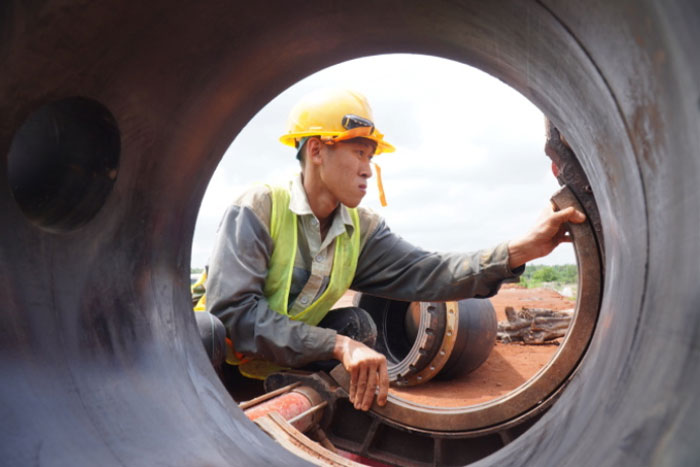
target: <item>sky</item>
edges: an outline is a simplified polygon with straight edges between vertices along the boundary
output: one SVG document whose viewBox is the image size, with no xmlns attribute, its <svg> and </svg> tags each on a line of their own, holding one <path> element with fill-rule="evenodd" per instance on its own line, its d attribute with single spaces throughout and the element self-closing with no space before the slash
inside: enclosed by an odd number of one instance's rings
<svg viewBox="0 0 700 467">
<path fill-rule="evenodd" d="M 545 141 L 544 118 L 542 112 L 516 91 L 497 79 L 479 70 L 454 61 L 423 55 L 396 54 L 361 58 L 336 65 L 313 74 L 289 88 L 266 105 L 235 138 L 223 157 L 210 182 L 200 208 L 193 241 L 192 267 L 199 268 L 207 264 L 219 222 L 227 206 L 247 187 L 255 183 L 282 183 L 300 172 L 294 149 L 280 144 L 289 111 L 302 96 L 315 89 L 325 87 L 353 89 L 365 95 L 372 106 L 375 126 L 397 150 L 374 158 L 380 167 L 388 206 L 380 206 L 375 176 L 370 181 L 367 194 L 361 205 L 372 209 L 384 217 L 391 230 L 417 246 L 434 251 L 472 251 L 494 246 L 527 233 L 559 187 L 543 149 Z M 575 264 L 573 247 L 561 244 L 550 256 L 536 260 L 532 264 Z"/>
</svg>

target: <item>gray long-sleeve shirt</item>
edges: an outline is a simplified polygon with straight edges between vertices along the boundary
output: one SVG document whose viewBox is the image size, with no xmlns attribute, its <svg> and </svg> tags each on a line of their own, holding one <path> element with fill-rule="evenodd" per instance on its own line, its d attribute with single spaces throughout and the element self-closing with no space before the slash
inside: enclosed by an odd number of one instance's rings
<svg viewBox="0 0 700 467">
<path fill-rule="evenodd" d="M 271 310 L 262 292 L 274 244 L 269 232 L 271 205 L 270 188 L 261 185 L 251 189 L 239 197 L 227 210 L 220 225 L 210 262 L 207 284 L 207 310 L 221 319 L 237 351 L 290 367 L 300 367 L 313 361 L 331 359 L 336 336 L 335 331 L 305 324 Z M 360 206 L 360 256 L 351 289 L 389 298 L 408 301 L 440 301 L 492 296 L 497 292 L 503 280 L 521 273 L 524 267 L 512 272 L 508 266 L 507 243 L 494 248 L 466 254 L 428 252 L 412 245 L 391 231 L 379 215 Z M 289 315 L 295 315 L 312 303 L 328 286 L 336 237 L 344 231 L 351 233 L 354 227 L 346 206 L 338 206 L 327 235 L 322 240 L 318 220 L 313 216 L 299 175 L 290 184 L 290 209 L 297 214 L 298 241 L 289 300 Z"/>
</svg>

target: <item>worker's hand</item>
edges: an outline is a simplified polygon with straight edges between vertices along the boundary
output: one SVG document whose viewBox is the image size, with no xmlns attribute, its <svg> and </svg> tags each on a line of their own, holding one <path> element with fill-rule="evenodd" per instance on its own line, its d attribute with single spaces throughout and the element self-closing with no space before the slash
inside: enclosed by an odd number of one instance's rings
<svg viewBox="0 0 700 467">
<path fill-rule="evenodd" d="M 509 268 L 514 269 L 534 259 L 548 255 L 556 246 L 563 242 L 570 242 L 571 238 L 567 233 L 566 222 L 581 223 L 587 219 L 583 213 L 571 207 L 555 212 L 551 206 L 545 210 L 529 233 L 519 239 L 509 242 L 508 246 L 509 256 Z"/>
<path fill-rule="evenodd" d="M 337 334 L 334 352 L 334 357 L 341 362 L 350 375 L 349 399 L 356 409 L 365 411 L 369 410 L 376 395 L 378 405 L 382 406 L 386 404 L 389 386 L 389 379 L 388 375 L 386 357 L 365 345 L 346 336 Z"/>
</svg>

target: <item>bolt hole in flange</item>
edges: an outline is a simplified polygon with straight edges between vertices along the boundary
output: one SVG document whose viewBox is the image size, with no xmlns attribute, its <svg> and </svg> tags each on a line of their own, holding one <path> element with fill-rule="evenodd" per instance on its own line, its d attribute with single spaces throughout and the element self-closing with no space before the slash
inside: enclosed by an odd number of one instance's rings
<svg viewBox="0 0 700 467">
<path fill-rule="evenodd" d="M 13 138 L 7 159 L 8 179 L 14 198 L 27 219 L 42 228 L 52 231 L 69 231 L 86 223 L 99 211 L 112 188 L 117 176 L 120 148 L 120 135 L 114 116 L 101 104 L 85 97 L 71 97 L 45 104 L 30 115 L 16 132 Z"/>
</svg>

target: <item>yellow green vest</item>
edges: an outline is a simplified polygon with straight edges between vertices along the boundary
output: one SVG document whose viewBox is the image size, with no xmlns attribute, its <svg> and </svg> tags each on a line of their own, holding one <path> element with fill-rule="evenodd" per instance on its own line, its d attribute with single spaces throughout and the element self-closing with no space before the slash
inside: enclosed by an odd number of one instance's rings
<svg viewBox="0 0 700 467">
<path fill-rule="evenodd" d="M 318 299 L 297 315 L 290 316 L 288 312 L 289 295 L 297 247 L 298 231 L 296 214 L 289 209 L 290 193 L 285 187 L 270 187 L 272 200 L 270 222 L 270 232 L 273 242 L 273 250 L 270 260 L 268 273 L 264 286 L 264 294 L 271 309 L 292 319 L 301 321 L 311 325 L 317 325 L 348 289 L 354 277 L 360 250 L 360 232 L 358 209 L 348 208 L 354 227 L 352 237 L 345 232 L 336 238 L 334 258 L 328 286 Z M 270 374 L 283 368 L 269 362 L 255 359 L 242 360 L 233 352 L 228 352 L 227 360 L 230 364 L 239 365 L 239 369 L 243 375 L 254 378 L 263 379 Z"/>
</svg>

